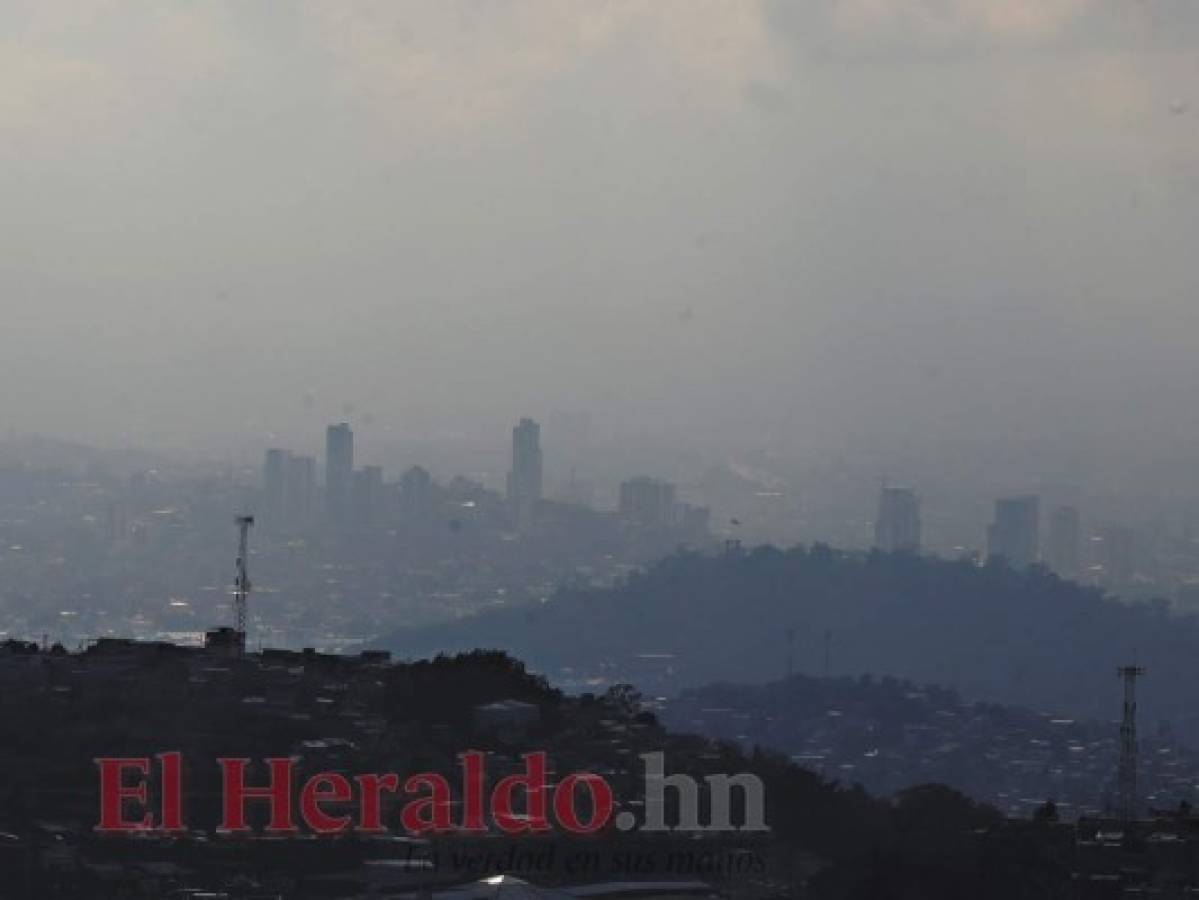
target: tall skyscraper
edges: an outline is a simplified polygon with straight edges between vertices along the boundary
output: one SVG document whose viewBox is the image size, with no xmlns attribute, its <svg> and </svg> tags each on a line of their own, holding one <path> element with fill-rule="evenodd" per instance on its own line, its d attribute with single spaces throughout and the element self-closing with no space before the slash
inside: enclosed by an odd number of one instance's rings
<svg viewBox="0 0 1199 900">
<path fill-rule="evenodd" d="M 883 487 L 880 493 L 877 517 L 875 523 L 875 546 L 887 553 L 899 551 L 918 553 L 921 547 L 921 526 L 919 497 L 911 489 L 900 487 Z"/>
<path fill-rule="evenodd" d="M 1003 558 L 1014 568 L 1025 568 L 1037 561 L 1039 554 L 1039 500 L 1035 495 L 995 500 L 995 521 L 988 527 L 988 558 Z"/>
<path fill-rule="evenodd" d="M 284 449 L 272 448 L 266 451 L 263 469 L 263 517 L 268 523 L 273 524 L 280 522 L 284 516 L 286 489 L 288 453 Z"/>
<path fill-rule="evenodd" d="M 347 423 L 328 426 L 326 442 L 325 482 L 327 514 L 331 521 L 343 523 L 348 519 L 350 511 L 353 471 L 353 432 Z"/>
<path fill-rule="evenodd" d="M 1054 509 L 1050 517 L 1047 544 L 1046 562 L 1055 573 L 1064 578 L 1075 579 L 1079 574 L 1080 528 L 1080 518 L 1078 510 L 1070 506 L 1059 506 Z"/>
<path fill-rule="evenodd" d="M 523 505 L 540 500 L 542 496 L 543 472 L 542 452 L 540 445 L 540 427 L 533 419 L 523 418 L 513 430 L 512 441 L 512 468 L 507 479 L 507 495 L 510 502 L 516 505 Z"/>
</svg>

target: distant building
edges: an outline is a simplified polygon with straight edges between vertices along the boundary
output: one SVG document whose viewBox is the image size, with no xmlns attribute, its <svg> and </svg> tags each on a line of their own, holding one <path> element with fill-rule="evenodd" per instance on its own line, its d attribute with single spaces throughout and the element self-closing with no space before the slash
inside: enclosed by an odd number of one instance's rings
<svg viewBox="0 0 1199 900">
<path fill-rule="evenodd" d="M 1039 499 L 1035 495 L 995 500 L 995 521 L 988 527 L 988 557 L 992 559 L 1003 558 L 1014 568 L 1027 568 L 1039 559 Z"/>
<path fill-rule="evenodd" d="M 669 482 L 644 476 L 640 476 L 625 481 L 620 485 L 619 496 L 619 514 L 624 519 L 647 527 L 665 527 L 675 524 L 677 511 L 675 486 Z"/>
<path fill-rule="evenodd" d="M 296 527 L 311 518 L 313 501 L 316 488 L 315 461 L 312 457 L 296 456 L 284 449 L 272 448 L 266 452 L 263 470 L 263 516 L 265 521 L 273 527 Z"/>
<path fill-rule="evenodd" d="M 362 525 L 376 524 L 381 518 L 384 508 L 384 488 L 383 469 L 378 466 L 367 466 L 352 474 L 352 510 L 355 523 Z"/>
<path fill-rule="evenodd" d="M 512 439 L 512 467 L 507 480 L 507 498 L 513 505 L 522 506 L 536 502 L 542 498 L 543 486 L 543 461 L 540 443 L 540 427 L 533 419 L 523 418 L 513 430 Z"/>
<path fill-rule="evenodd" d="M 1078 510 L 1070 506 L 1059 506 L 1054 509 L 1050 517 L 1046 553 L 1046 561 L 1050 568 L 1061 577 L 1073 579 L 1078 577 L 1080 570 L 1080 516 Z"/>
<path fill-rule="evenodd" d="M 317 484 L 316 475 L 316 459 L 311 456 L 291 455 L 287 461 L 287 470 L 284 503 L 285 515 L 289 524 L 295 526 L 311 521 L 314 513 Z"/>
<path fill-rule="evenodd" d="M 326 443 L 325 478 L 326 506 L 329 519 L 335 522 L 345 522 L 349 516 L 352 486 L 354 450 L 353 445 L 353 433 L 347 423 L 328 426 Z"/>
<path fill-rule="evenodd" d="M 418 465 L 408 468 L 400 477 L 400 511 L 405 517 L 417 520 L 423 519 L 431 514 L 434 504 L 434 487 L 430 472 Z"/>
<path fill-rule="evenodd" d="M 883 487 L 880 493 L 878 511 L 875 523 L 875 546 L 885 552 L 902 551 L 916 553 L 920 551 L 922 534 L 919 497 L 911 489 L 900 487 Z"/>
</svg>

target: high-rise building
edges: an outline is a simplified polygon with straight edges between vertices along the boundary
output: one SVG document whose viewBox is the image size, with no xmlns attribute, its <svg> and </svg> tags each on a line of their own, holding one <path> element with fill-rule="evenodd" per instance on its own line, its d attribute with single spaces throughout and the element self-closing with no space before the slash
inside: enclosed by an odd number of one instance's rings
<svg viewBox="0 0 1199 900">
<path fill-rule="evenodd" d="M 384 510 L 384 490 L 383 469 L 378 466 L 367 466 L 353 473 L 353 497 L 352 508 L 354 521 L 361 525 L 372 525 L 378 522 Z"/>
<path fill-rule="evenodd" d="M 264 521 L 273 528 L 294 528 L 308 523 L 311 519 L 316 489 L 316 460 L 309 456 L 297 456 L 284 449 L 273 448 L 266 451 L 263 470 L 263 500 L 262 509 Z"/>
<path fill-rule="evenodd" d="M 348 519 L 350 511 L 353 471 L 353 432 L 347 423 L 328 426 L 326 440 L 325 483 L 327 515 L 332 521 L 344 523 Z"/>
<path fill-rule="evenodd" d="M 523 418 L 513 430 L 512 439 L 512 468 L 507 479 L 507 495 L 510 502 L 522 506 L 542 499 L 543 472 L 543 463 L 540 442 L 540 427 L 533 419 Z"/>
<path fill-rule="evenodd" d="M 1046 562 L 1053 571 L 1063 578 L 1076 579 L 1080 572 L 1079 558 L 1080 552 L 1080 516 L 1078 510 L 1071 506 L 1059 506 L 1053 510 L 1050 517 L 1046 553 Z"/>
<path fill-rule="evenodd" d="M 1014 568 L 1027 568 L 1039 559 L 1039 499 L 1034 495 L 995 500 L 995 521 L 988 527 L 988 558 L 1003 558 Z"/>
<path fill-rule="evenodd" d="M 875 523 L 875 546 L 885 552 L 902 551 L 916 553 L 921 549 L 921 526 L 919 497 L 911 489 L 900 487 L 883 487 L 880 493 L 877 517 Z"/>
<path fill-rule="evenodd" d="M 622 518 L 644 526 L 655 527 L 665 527 L 675 524 L 678 510 L 675 498 L 675 486 L 669 482 L 644 476 L 639 476 L 622 482 L 619 491 L 619 513 Z"/>
<path fill-rule="evenodd" d="M 285 514 L 290 525 L 295 526 L 309 522 L 313 518 L 316 493 L 316 459 L 311 456 L 292 455 L 288 458 L 284 504 Z"/>
<path fill-rule="evenodd" d="M 430 472 L 418 465 L 408 468 L 400 477 L 400 513 L 411 520 L 420 520 L 425 518 L 432 512 L 434 491 Z"/>
<path fill-rule="evenodd" d="M 284 516 L 288 454 L 284 449 L 272 448 L 266 451 L 263 469 L 263 508 L 264 518 L 272 524 L 281 521 Z"/>
</svg>

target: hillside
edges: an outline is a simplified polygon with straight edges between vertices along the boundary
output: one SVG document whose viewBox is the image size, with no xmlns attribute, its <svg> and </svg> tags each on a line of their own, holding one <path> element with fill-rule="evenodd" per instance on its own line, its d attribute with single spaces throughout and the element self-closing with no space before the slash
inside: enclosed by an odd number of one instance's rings
<svg viewBox="0 0 1199 900">
<path fill-rule="evenodd" d="M 788 630 L 794 629 L 795 672 L 824 674 L 826 641 L 831 675 L 873 673 L 950 686 L 969 697 L 1106 720 L 1119 714 L 1120 694 L 1114 668 L 1136 657 L 1150 671 L 1142 684 L 1141 720 L 1156 727 L 1160 719 L 1192 738 L 1198 733 L 1194 687 L 1199 681 L 1199 625 L 1193 617 L 1173 617 L 1164 603 L 1126 604 L 1043 571 L 1017 572 L 1007 568 L 900 555 L 842 553 L 820 545 L 784 551 L 766 546 L 744 554 L 713 556 L 680 552 L 610 590 L 563 589 L 543 605 L 494 612 L 441 627 L 396 632 L 383 645 L 406 657 L 481 646 L 512 651 L 559 684 L 630 680 L 649 692 L 667 694 L 717 681 L 752 683 L 775 679 L 787 672 Z"/>
<path fill-rule="evenodd" d="M 784 751 L 793 760 L 830 778 L 860 783 L 873 794 L 886 795 L 929 780 L 944 783 L 1016 817 L 1028 817 L 1045 799 L 1053 799 L 1064 816 L 1102 814 L 1117 798 L 1118 730 L 1115 722 L 1063 717 L 999 704 L 966 701 L 953 691 L 889 678 L 825 679 L 797 676 L 762 685 L 719 684 L 688 691 L 666 703 L 660 717 L 669 728 L 736 742 L 745 747 L 762 746 Z M 1175 810 L 1182 800 L 1196 806 L 1199 756 L 1154 729 L 1141 735 L 1139 785 L 1147 807 Z"/>
<path fill-rule="evenodd" d="M 432 868 L 418 869 L 411 887 L 478 877 L 457 859 L 486 850 L 486 873 L 530 870 L 542 881 L 581 880 L 569 862 L 585 851 L 601 862 L 586 880 L 701 877 L 748 897 L 804 896 L 827 898 L 879 897 L 873 886 L 884 879 L 903 896 L 1009 898 L 1048 882 L 1062 889 L 1070 877 L 1068 858 L 1056 849 L 1071 836 L 1065 828 L 1040 828 L 1018 843 L 1027 823 L 1005 824 L 996 811 L 942 786 L 921 785 L 889 801 L 820 777 L 773 753 L 744 753 L 727 744 L 665 730 L 628 689 L 566 697 L 503 654 L 477 653 L 397 665 L 376 656 L 348 657 L 281 651 L 234 657 L 170 645 L 110 640 L 78 655 L 11 641 L 0 646 L 0 764 L 3 897 L 161 897 L 184 885 L 228 897 L 380 896 L 372 871 L 402 862 L 415 849 Z M 641 755 L 662 752 L 672 773 L 704 778 L 750 772 L 762 779 L 767 831 L 663 832 L 607 826 L 599 835 L 574 835 L 560 828 L 540 835 L 505 835 L 485 821 L 483 835 L 448 829 L 408 843 L 400 809 L 419 789 L 385 791 L 376 810 L 394 839 L 349 831 L 287 840 L 260 831 L 228 839 L 213 830 L 223 815 L 218 757 L 290 760 L 294 789 L 315 773 L 436 773 L 456 787 L 446 809 L 461 810 L 462 752 L 484 749 L 487 786 L 525 770 L 524 753 L 544 750 L 555 773 L 591 772 L 603 776 L 621 807 L 643 823 L 648 789 Z M 177 833 L 151 832 L 130 840 L 93 832 L 100 800 L 94 758 L 153 758 L 166 747 L 181 752 L 180 809 L 188 828 Z M 496 701 L 524 707 L 520 719 L 494 717 Z M 340 800 L 347 824 L 360 813 L 352 793 Z M 249 815 L 259 830 L 265 824 L 265 809 L 257 805 Z M 266 767 L 256 763 L 248 781 L 266 783 Z M 732 803 L 732 821 L 742 821 L 741 804 Z M 668 804 L 665 817 L 672 822 L 679 808 Z"/>
</svg>

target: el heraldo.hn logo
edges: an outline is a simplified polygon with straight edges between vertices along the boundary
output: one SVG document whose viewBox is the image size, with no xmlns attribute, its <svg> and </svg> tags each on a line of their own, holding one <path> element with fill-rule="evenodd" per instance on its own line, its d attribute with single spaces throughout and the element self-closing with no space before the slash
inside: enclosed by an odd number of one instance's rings
<svg viewBox="0 0 1199 900">
<path fill-rule="evenodd" d="M 440 773 L 347 775 L 325 771 L 300 780 L 293 757 L 266 758 L 256 767 L 249 758 L 218 758 L 221 820 L 216 832 L 227 835 L 250 835 L 260 831 L 272 835 L 406 832 L 411 835 L 484 833 L 494 828 L 510 836 L 555 830 L 587 836 L 612 828 L 622 831 L 766 831 L 764 785 L 752 774 L 706 776 L 702 782 L 686 774 L 666 775 L 664 753 L 643 753 L 644 818 L 619 808 L 614 791 L 605 778 L 593 773 L 571 773 L 551 782 L 549 755 L 544 751 L 525 753 L 523 773 L 507 775 L 488 785 L 485 753 L 473 750 L 459 754 L 461 774 L 457 804 L 450 780 Z M 173 750 L 150 757 L 97 757 L 99 777 L 99 820 L 94 830 L 103 835 L 125 835 L 148 832 L 182 833 L 188 831 L 183 753 Z M 706 822 L 700 822 L 701 796 L 706 794 Z M 668 794 L 673 795 L 671 822 L 667 822 Z M 255 768 L 266 774 L 259 781 L 250 777 Z M 462 810 L 457 822 L 452 815 L 457 805 Z"/>
</svg>

